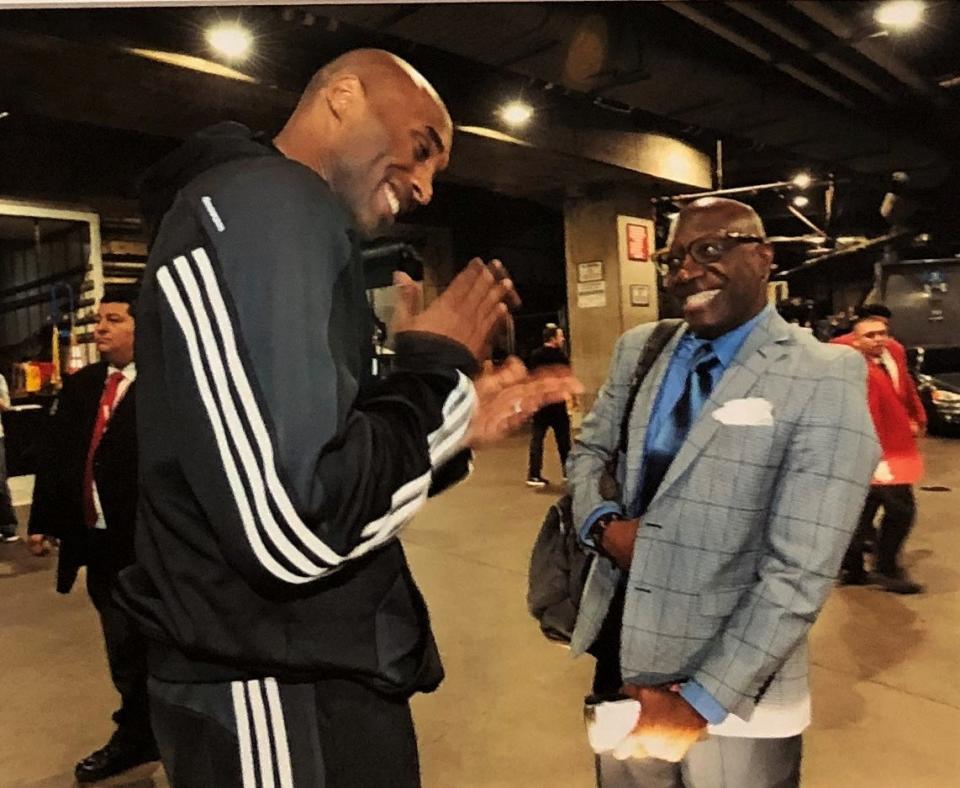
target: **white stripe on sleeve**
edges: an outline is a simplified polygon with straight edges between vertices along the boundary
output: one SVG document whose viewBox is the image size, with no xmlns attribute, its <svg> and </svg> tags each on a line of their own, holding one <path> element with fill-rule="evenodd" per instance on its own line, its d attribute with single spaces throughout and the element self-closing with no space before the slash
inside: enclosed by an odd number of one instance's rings
<svg viewBox="0 0 960 788">
<path fill-rule="evenodd" d="M 186 292 L 199 331 L 203 354 L 209 365 L 210 376 L 216 399 L 225 418 L 229 436 L 238 454 L 254 503 L 258 523 L 273 545 L 295 566 L 302 571 L 315 577 L 326 573 L 331 565 L 337 565 L 344 559 L 316 538 L 317 545 L 323 548 L 323 554 L 316 557 L 325 564 L 319 567 L 284 533 L 275 519 L 266 496 L 264 481 L 246 430 L 236 407 L 219 347 L 214 336 L 213 328 L 203 304 L 200 289 L 186 258 L 180 257 L 173 262 Z"/>
<path fill-rule="evenodd" d="M 279 579 L 291 583 L 303 583 L 313 579 L 294 574 L 281 565 L 268 551 L 259 534 L 247 496 L 234 461 L 225 430 L 204 370 L 196 335 L 186 307 L 168 269 L 162 267 L 157 274 L 157 280 L 184 336 L 193 373 L 201 399 L 212 427 L 223 467 L 249 544 L 255 556 L 268 571 Z"/>
<path fill-rule="evenodd" d="M 191 253 L 200 275 L 199 282 L 187 258 L 182 256 L 158 271 L 157 279 L 186 340 L 191 366 L 206 413 L 214 430 L 217 446 L 247 537 L 255 556 L 275 577 L 290 583 L 306 583 L 339 567 L 346 560 L 359 557 L 394 536 L 426 499 L 430 482 L 430 472 L 409 481 L 392 494 L 389 511 L 363 527 L 360 542 L 347 556 L 340 555 L 319 538 L 300 518 L 279 477 L 273 445 L 240 355 L 232 323 L 208 254 L 200 247 Z M 443 424 L 427 437 L 431 467 L 436 468 L 459 451 L 477 402 L 472 382 L 459 372 L 457 384 L 442 405 Z M 267 550 L 264 538 L 301 574 L 286 568 Z M 279 513 L 288 530 L 282 529 L 273 510 Z M 202 296 L 207 295 L 209 310 Z"/>
</svg>

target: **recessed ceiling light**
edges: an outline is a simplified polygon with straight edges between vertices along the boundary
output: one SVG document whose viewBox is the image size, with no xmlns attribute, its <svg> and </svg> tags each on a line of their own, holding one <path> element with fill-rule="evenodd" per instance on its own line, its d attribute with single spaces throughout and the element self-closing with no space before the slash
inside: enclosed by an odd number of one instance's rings
<svg viewBox="0 0 960 788">
<path fill-rule="evenodd" d="M 806 196 L 802 195 L 798 195 L 794 197 L 792 202 L 795 207 L 800 208 L 804 208 L 809 204 L 809 200 Z"/>
<path fill-rule="evenodd" d="M 206 37 L 209 44 L 217 53 L 231 60 L 241 60 L 247 57 L 252 47 L 253 39 L 249 31 L 235 23 L 220 23 L 207 30 Z"/>
<path fill-rule="evenodd" d="M 891 0 L 879 6 L 874 13 L 874 20 L 881 25 L 901 30 L 908 30 L 917 26 L 922 19 L 924 11 L 924 3 L 919 0 Z"/>
<path fill-rule="evenodd" d="M 812 181 L 811 175 L 806 172 L 798 172 L 791 180 L 793 185 L 802 190 L 808 188 Z"/>
<path fill-rule="evenodd" d="M 534 111 L 532 106 L 518 100 L 507 103 L 499 110 L 499 114 L 503 121 L 511 126 L 522 126 L 527 124 L 532 118 Z"/>
</svg>

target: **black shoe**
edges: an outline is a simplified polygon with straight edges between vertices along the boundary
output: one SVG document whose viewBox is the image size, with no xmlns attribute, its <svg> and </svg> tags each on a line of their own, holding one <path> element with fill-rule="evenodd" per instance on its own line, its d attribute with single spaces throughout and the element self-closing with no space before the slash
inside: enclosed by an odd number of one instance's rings
<svg viewBox="0 0 960 788">
<path fill-rule="evenodd" d="M 921 593 L 925 590 L 922 585 L 911 580 L 907 574 L 902 570 L 898 570 L 894 573 L 888 574 L 876 572 L 871 578 L 873 583 L 884 590 L 893 593 L 908 595 Z"/>
<path fill-rule="evenodd" d="M 843 586 L 861 586 L 868 585 L 870 581 L 866 572 L 862 569 L 858 570 L 842 570 L 839 580 L 839 584 Z"/>
<path fill-rule="evenodd" d="M 545 479 L 541 477 L 537 476 L 529 476 L 526 481 L 526 485 L 530 487 L 541 488 L 547 486 L 549 482 Z"/>
<path fill-rule="evenodd" d="M 129 736 L 119 736 L 117 730 L 106 745 L 77 763 L 75 767 L 75 777 L 78 783 L 90 783 L 100 781 L 120 774 L 140 765 L 161 760 L 155 744 L 152 740 L 145 743 L 131 741 Z"/>
</svg>

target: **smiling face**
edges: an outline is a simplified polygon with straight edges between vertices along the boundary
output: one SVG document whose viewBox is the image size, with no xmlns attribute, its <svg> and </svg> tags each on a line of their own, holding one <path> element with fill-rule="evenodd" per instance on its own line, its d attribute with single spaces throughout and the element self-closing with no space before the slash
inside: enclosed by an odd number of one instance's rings
<svg viewBox="0 0 960 788">
<path fill-rule="evenodd" d="M 668 245 L 671 254 L 683 259 L 683 265 L 665 280 L 665 288 L 682 305 L 684 318 L 696 335 L 708 338 L 716 338 L 749 320 L 761 311 L 767 303 L 766 287 L 773 255 L 769 244 L 756 242 L 724 244 L 725 252 L 714 262 L 702 264 L 695 261 L 689 253 L 690 244 L 703 239 L 716 239 L 721 242 L 728 232 L 763 237 L 762 223 L 750 207 L 734 201 L 711 198 L 692 203 L 681 212 L 671 230 Z"/>
<path fill-rule="evenodd" d="M 361 231 L 370 238 L 381 233 L 394 223 L 398 215 L 431 202 L 434 177 L 447 166 L 452 142 L 452 126 L 445 108 L 429 86 L 403 71 L 377 80 L 369 80 L 349 99 L 354 103 L 343 115 L 338 144 L 332 150 L 325 167 L 325 176 L 331 187 L 347 205 Z"/>
</svg>

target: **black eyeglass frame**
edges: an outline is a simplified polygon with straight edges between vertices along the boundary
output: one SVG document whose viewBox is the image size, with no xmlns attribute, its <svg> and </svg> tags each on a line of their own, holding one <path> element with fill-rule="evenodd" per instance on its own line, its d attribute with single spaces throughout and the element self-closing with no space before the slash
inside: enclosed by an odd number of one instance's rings
<svg viewBox="0 0 960 788">
<path fill-rule="evenodd" d="M 758 235 L 723 231 L 722 234 L 703 236 L 694 240 L 683 251 L 682 255 L 671 255 L 669 249 L 663 249 L 653 254 L 653 261 L 660 275 L 665 279 L 675 276 L 682 268 L 688 254 L 697 264 L 703 266 L 717 262 L 735 246 L 744 243 L 766 243 L 766 238 Z M 704 258 L 694 252 L 694 247 L 698 244 L 709 241 L 722 242 L 720 253 L 716 255 L 710 255 Z M 669 261 L 675 261 L 672 265 Z"/>
</svg>

